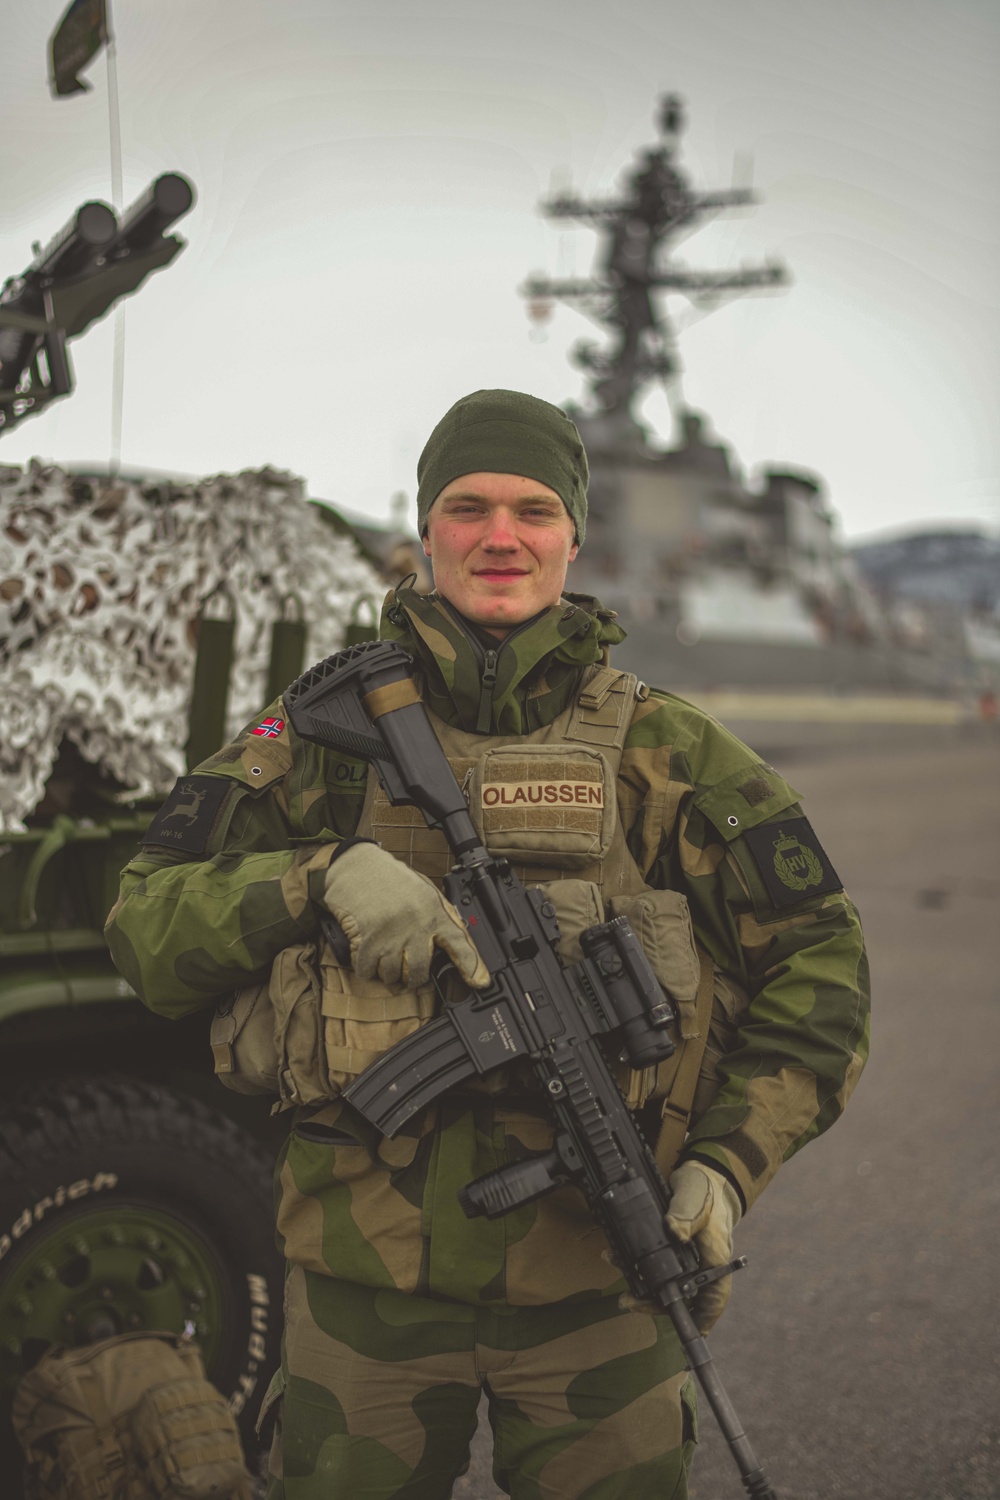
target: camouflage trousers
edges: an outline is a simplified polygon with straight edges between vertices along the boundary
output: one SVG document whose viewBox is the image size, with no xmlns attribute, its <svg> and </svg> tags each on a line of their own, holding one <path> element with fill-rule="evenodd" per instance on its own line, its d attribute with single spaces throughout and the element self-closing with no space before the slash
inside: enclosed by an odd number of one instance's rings
<svg viewBox="0 0 1000 1500">
<path fill-rule="evenodd" d="M 522 1500 L 687 1500 L 687 1477 L 696 1442 L 696 1400 L 670 1320 L 618 1309 L 615 1299 L 494 1310 L 361 1286 L 291 1266 L 286 1285 L 286 1317 L 282 1367 L 264 1403 L 276 1416 L 266 1500 L 447 1500 L 456 1479 L 467 1470 L 480 1397 L 485 1391 L 494 1435 L 494 1477 L 499 1488 Z"/>
</svg>

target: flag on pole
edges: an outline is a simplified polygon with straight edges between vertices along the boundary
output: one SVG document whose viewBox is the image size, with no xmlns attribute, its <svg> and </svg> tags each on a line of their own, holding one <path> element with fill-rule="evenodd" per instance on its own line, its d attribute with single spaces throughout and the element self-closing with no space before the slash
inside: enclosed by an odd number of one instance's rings
<svg viewBox="0 0 1000 1500">
<path fill-rule="evenodd" d="M 50 41 L 50 88 L 54 96 L 64 96 L 88 90 L 92 86 L 77 76 L 109 41 L 105 0 L 72 0 Z"/>
</svg>

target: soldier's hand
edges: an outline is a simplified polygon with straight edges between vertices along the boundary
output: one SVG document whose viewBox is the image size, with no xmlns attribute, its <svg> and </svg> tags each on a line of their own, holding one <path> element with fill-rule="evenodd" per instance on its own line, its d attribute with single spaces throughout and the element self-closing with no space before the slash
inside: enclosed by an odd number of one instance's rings
<svg viewBox="0 0 1000 1500">
<path fill-rule="evenodd" d="M 327 871 L 324 886 L 324 902 L 343 930 L 350 944 L 351 966 L 360 977 L 415 987 L 427 981 L 436 947 L 446 952 L 470 987 L 484 988 L 491 978 L 454 906 L 437 889 L 433 883 L 373 843 L 357 843 L 334 860 Z"/>
<path fill-rule="evenodd" d="M 672 1193 L 666 1224 L 679 1241 L 688 1242 L 693 1240 L 703 1268 L 724 1265 L 733 1258 L 733 1231 L 741 1216 L 740 1202 L 734 1187 L 722 1174 L 698 1161 L 683 1162 L 672 1174 L 669 1183 Z M 715 1324 L 728 1302 L 732 1279 L 730 1275 L 701 1289 L 691 1310 L 700 1332 L 707 1333 Z"/>
</svg>

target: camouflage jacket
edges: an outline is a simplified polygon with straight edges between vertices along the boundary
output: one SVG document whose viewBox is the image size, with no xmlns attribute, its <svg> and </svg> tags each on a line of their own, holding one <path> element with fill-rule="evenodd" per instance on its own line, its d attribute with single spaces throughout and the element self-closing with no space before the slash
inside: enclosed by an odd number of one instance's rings
<svg viewBox="0 0 1000 1500">
<path fill-rule="evenodd" d="M 867 1056 L 867 967 L 859 921 L 786 782 L 711 717 L 673 695 L 653 690 L 634 710 L 618 775 L 618 806 L 630 850 L 649 885 L 685 894 L 700 944 L 749 999 L 720 1043 L 712 1095 L 701 1108 L 685 1149 L 724 1170 L 749 1206 L 785 1160 L 838 1118 Z M 295 1123 L 279 1164 L 278 1228 L 287 1256 L 308 1268 L 373 1285 L 502 1305 L 554 1301 L 570 1295 L 614 1294 L 623 1287 L 576 1189 L 563 1188 L 496 1221 L 464 1219 L 455 1194 L 469 1179 L 552 1142 L 543 1108 L 500 1108 L 486 1096 L 446 1098 L 390 1141 L 379 1137 L 339 1099 Z M 148 843 L 126 868 L 106 933 L 116 964 L 149 1007 L 178 1017 L 265 973 L 280 950 L 315 936 L 324 874 L 336 842 L 356 831 L 368 776 L 364 763 L 297 740 L 279 701 L 179 786 L 151 826 Z M 405 609 L 387 603 L 381 633 L 400 641 L 416 658 L 426 699 L 440 718 L 467 731 L 521 736 L 552 722 L 578 692 L 581 672 L 624 636 L 608 612 L 584 598 L 548 610 L 497 649 L 492 693 L 483 688 L 482 655 L 440 600 L 405 593 Z"/>
</svg>

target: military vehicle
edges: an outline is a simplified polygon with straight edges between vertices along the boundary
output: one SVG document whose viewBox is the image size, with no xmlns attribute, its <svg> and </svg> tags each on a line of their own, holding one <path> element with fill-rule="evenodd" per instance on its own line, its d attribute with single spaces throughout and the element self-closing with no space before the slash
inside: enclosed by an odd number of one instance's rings
<svg viewBox="0 0 1000 1500">
<path fill-rule="evenodd" d="M 225 742 L 230 694 L 246 718 L 303 670 L 307 641 L 317 656 L 367 636 L 350 604 L 382 594 L 376 570 L 334 513 L 308 502 L 302 480 L 270 470 L 197 482 L 172 477 L 63 470 L 33 461 L 28 470 L 0 465 L 0 687 L 5 703 L 0 769 L 0 1491 L 14 1495 L 21 1455 L 9 1421 L 10 1400 L 24 1371 L 52 1344 L 75 1346 L 137 1329 L 187 1330 L 199 1344 L 208 1374 L 238 1416 L 248 1455 L 260 1399 L 279 1356 L 283 1264 L 274 1241 L 271 1173 L 284 1122 L 270 1117 L 270 1101 L 227 1092 L 213 1078 L 207 1013 L 170 1023 L 149 1014 L 112 964 L 101 932 L 126 865 L 182 761 L 190 769 Z M 167 172 L 120 216 L 103 202 L 87 201 L 0 291 L 0 438 L 74 390 L 69 345 L 183 251 L 184 240 L 166 232 L 195 202 L 188 179 Z"/>
<path fill-rule="evenodd" d="M 66 741 L 25 830 L 0 834 L 0 1468 L 5 1496 L 16 1486 L 21 1456 L 8 1419 L 10 1401 L 22 1373 L 52 1344 L 76 1345 L 134 1329 L 190 1330 L 202 1348 L 208 1371 L 250 1434 L 260 1391 L 277 1359 L 282 1272 L 272 1232 L 268 1103 L 229 1096 L 211 1084 L 204 1017 L 174 1027 L 150 1017 L 114 969 L 101 933 L 119 878 L 155 808 L 155 800 L 122 805 L 109 782 Z M 119 224 L 106 204 L 86 203 L 21 276 L 9 279 L 0 298 L 0 428 L 6 431 L 73 388 L 66 344 L 183 248 L 183 242 L 162 232 L 192 204 L 188 181 L 171 173 L 157 180 Z M 4 602 L 16 609 L 24 577 L 4 579 Z M 10 535 L 12 507 L 1 518 Z"/>
<path fill-rule="evenodd" d="M 318 657 L 342 645 L 354 595 L 379 592 L 374 570 L 305 498 L 303 482 L 270 471 L 172 487 L 115 474 L 99 481 L 36 466 L 0 471 L 0 686 L 5 696 L 5 730 L 0 749 L 0 831 L 0 884 L 0 1473 L 4 1498 L 13 1494 L 21 1458 L 7 1415 L 20 1377 L 52 1343 L 75 1346 L 132 1329 L 188 1330 L 200 1345 L 208 1374 L 238 1415 L 247 1452 L 255 1453 L 254 1420 L 279 1352 L 283 1264 L 274 1241 L 271 1173 L 285 1119 L 271 1119 L 271 1101 L 228 1092 L 213 1078 L 208 1011 L 171 1023 L 150 1015 L 112 964 L 101 932 L 126 865 L 163 796 L 162 764 L 185 740 L 188 769 L 225 742 L 230 687 L 240 716 L 248 717 L 302 670 L 307 643 L 304 609 L 317 621 L 307 645 Z M 157 712 L 133 744 L 132 768 L 160 755 L 160 786 L 138 797 L 114 756 L 134 726 L 144 685 Z M 218 618 L 217 599 L 203 600 L 222 567 L 240 618 Z M 287 589 L 306 556 L 318 595 L 304 584 L 293 608 Z M 205 543 L 205 526 L 230 527 L 218 548 Z M 372 633 L 355 623 L 348 640 Z M 89 562 L 79 538 L 95 541 Z"/>
<path fill-rule="evenodd" d="M 118 878 L 155 810 L 155 800 L 124 807 L 102 796 L 100 779 L 83 776 L 68 745 L 49 780 L 48 806 L 70 782 L 89 785 L 51 817 L 45 803 L 26 831 L 0 836 L 0 1474 L 8 1481 L 19 1471 L 19 1453 L 7 1415 L 20 1375 L 52 1344 L 75 1346 L 121 1332 L 150 1328 L 192 1332 L 201 1349 L 209 1375 L 239 1416 L 248 1453 L 260 1396 L 277 1362 L 283 1269 L 274 1243 L 271 1180 L 276 1130 L 267 1101 L 226 1093 L 213 1079 L 205 1013 L 171 1024 L 148 1013 L 113 967 L 102 936 L 103 921 L 117 894 Z"/>
</svg>

